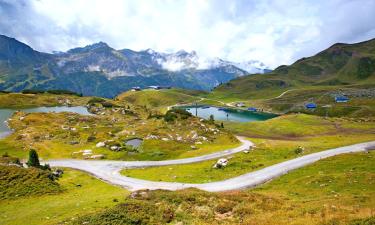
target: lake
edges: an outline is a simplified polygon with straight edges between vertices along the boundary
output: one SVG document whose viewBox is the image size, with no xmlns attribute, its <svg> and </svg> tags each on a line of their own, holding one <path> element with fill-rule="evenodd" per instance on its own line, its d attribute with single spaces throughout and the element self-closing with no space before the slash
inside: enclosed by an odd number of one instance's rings
<svg viewBox="0 0 375 225">
<path fill-rule="evenodd" d="M 188 106 L 184 107 L 181 108 L 183 108 L 194 115 L 196 115 L 196 111 L 197 112 L 197 116 L 205 119 L 209 119 L 210 115 L 213 115 L 215 120 L 242 122 L 257 121 L 262 121 L 276 117 L 278 115 L 268 113 L 258 112 L 253 112 L 246 110 L 241 110 L 226 108 L 221 108 L 209 106 Z"/>
<path fill-rule="evenodd" d="M 0 109 L 0 138 L 2 138 L 10 134 L 11 133 L 11 129 L 6 125 L 5 121 L 12 116 L 12 114 L 16 111 L 21 111 L 29 113 L 38 112 L 72 112 L 77 113 L 83 115 L 91 115 L 87 110 L 87 108 L 82 106 L 69 107 L 65 106 L 59 106 L 55 107 L 39 107 L 24 109 Z"/>
</svg>

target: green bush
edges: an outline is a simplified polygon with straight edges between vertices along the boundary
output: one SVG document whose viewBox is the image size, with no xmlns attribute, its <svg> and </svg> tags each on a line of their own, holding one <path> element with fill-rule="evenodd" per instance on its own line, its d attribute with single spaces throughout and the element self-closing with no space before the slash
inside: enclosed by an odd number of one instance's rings
<svg viewBox="0 0 375 225">
<path fill-rule="evenodd" d="M 105 99 L 97 97 L 95 97 L 91 98 L 88 102 L 90 104 L 100 103 L 105 102 Z"/>
<path fill-rule="evenodd" d="M 192 114 L 183 109 L 175 108 L 174 109 L 168 110 L 164 117 L 164 120 L 167 122 L 171 122 L 178 118 L 185 119 L 186 119 L 192 116 Z"/>
<path fill-rule="evenodd" d="M 39 168 L 40 166 L 39 158 L 37 152 L 33 149 L 32 148 L 29 152 L 29 158 L 27 164 L 27 165 L 31 167 L 35 167 Z"/>
</svg>

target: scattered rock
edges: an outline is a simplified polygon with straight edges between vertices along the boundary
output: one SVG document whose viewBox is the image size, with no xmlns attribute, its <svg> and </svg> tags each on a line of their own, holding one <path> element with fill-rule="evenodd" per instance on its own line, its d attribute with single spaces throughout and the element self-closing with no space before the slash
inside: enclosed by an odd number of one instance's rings
<svg viewBox="0 0 375 225">
<path fill-rule="evenodd" d="M 97 148 L 104 147 L 105 147 L 106 143 L 105 145 L 105 142 L 98 142 L 96 145 Z"/>
<path fill-rule="evenodd" d="M 196 150 L 197 148 L 197 147 L 193 145 L 191 146 L 190 146 L 192 150 Z"/>
<path fill-rule="evenodd" d="M 103 154 L 99 154 L 97 155 L 93 155 L 89 158 L 94 159 L 103 159 L 104 157 L 104 155 Z"/>
<path fill-rule="evenodd" d="M 225 158 L 221 158 L 214 164 L 213 168 L 222 168 L 226 167 L 228 163 L 228 159 Z"/>
<path fill-rule="evenodd" d="M 119 146 L 115 145 L 113 146 L 112 147 L 111 145 L 110 150 L 115 151 L 119 150 Z"/>
</svg>

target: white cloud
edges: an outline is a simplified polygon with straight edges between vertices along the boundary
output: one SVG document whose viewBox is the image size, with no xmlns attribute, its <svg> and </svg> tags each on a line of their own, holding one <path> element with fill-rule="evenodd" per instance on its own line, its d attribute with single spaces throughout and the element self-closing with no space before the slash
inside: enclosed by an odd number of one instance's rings
<svg viewBox="0 0 375 225">
<path fill-rule="evenodd" d="M 17 38 L 22 41 L 41 51 L 63 50 L 100 41 L 104 41 L 116 49 L 125 48 L 136 50 L 151 48 L 158 51 L 169 52 L 184 49 L 188 51 L 196 50 L 199 56 L 208 58 L 217 57 L 233 61 L 259 60 L 272 67 L 282 64 L 289 64 L 301 57 L 312 55 L 337 42 L 356 42 L 375 37 L 375 0 L 323 0 L 317 1 L 277 0 L 239 0 L 235 1 L 215 0 L 140 0 L 134 1 L 106 0 L 18 0 L 0 0 L 0 33 Z M 177 67 L 181 66 L 176 64 L 170 67 Z"/>
</svg>

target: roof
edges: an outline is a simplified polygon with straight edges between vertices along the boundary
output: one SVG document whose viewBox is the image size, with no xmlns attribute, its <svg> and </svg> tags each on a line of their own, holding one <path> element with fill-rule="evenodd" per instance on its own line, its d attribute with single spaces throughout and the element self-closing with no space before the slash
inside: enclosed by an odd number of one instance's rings
<svg viewBox="0 0 375 225">
<path fill-rule="evenodd" d="M 318 106 L 314 103 L 308 103 L 304 105 L 306 106 L 304 107 L 309 108 L 315 108 Z"/>
<path fill-rule="evenodd" d="M 346 96 L 338 96 L 334 98 L 336 99 L 334 100 L 339 101 L 347 101 L 350 99 Z"/>
<path fill-rule="evenodd" d="M 257 108 L 253 107 L 250 107 L 249 106 L 248 111 L 257 111 Z"/>
</svg>

